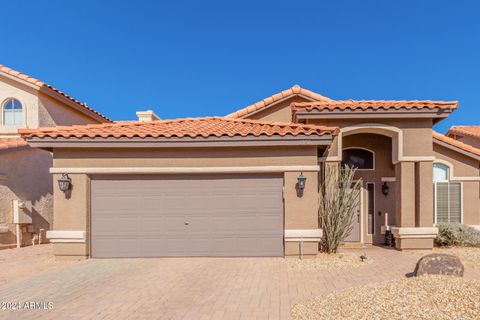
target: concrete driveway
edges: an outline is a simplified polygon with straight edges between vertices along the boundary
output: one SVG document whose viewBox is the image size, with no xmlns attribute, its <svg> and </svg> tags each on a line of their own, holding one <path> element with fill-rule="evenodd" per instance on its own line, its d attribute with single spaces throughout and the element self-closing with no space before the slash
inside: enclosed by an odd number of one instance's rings
<svg viewBox="0 0 480 320">
<path fill-rule="evenodd" d="M 220 319 L 289 319 L 291 304 L 347 287 L 404 276 L 412 270 L 419 256 L 376 247 L 367 249 L 368 254 L 375 262 L 368 266 L 343 270 L 299 270 L 290 268 L 283 258 L 188 258 L 91 260 L 76 262 L 54 262 L 50 244 L 13 250 L 0 250 L 0 294 L 2 305 L 0 318 L 35 319 Z M 30 308 L 35 307 L 30 302 L 45 302 L 37 305 L 46 309 L 25 309 L 25 301 Z M 475 270 L 467 270 L 467 276 L 479 277 Z M 13 308 L 19 303 L 23 310 L 3 310 Z M 358 250 L 359 256 L 366 250 Z"/>
</svg>

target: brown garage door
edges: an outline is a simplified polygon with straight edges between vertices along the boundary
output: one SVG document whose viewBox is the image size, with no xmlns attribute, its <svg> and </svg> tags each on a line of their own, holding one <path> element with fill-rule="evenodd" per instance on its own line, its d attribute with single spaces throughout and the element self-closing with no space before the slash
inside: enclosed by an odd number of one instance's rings
<svg viewBox="0 0 480 320">
<path fill-rule="evenodd" d="M 282 193 L 283 177 L 270 175 L 188 176 L 152 176 L 98 176 L 93 178 L 91 184 L 91 245 L 93 257 L 153 257 L 176 256 L 283 256 L 283 208 Z"/>
</svg>

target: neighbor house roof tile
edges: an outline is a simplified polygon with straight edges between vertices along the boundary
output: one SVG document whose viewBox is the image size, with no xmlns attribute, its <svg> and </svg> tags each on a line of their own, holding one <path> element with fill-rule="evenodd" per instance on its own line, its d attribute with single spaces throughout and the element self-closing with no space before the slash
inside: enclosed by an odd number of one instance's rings
<svg viewBox="0 0 480 320">
<path fill-rule="evenodd" d="M 354 110 L 358 109 L 365 110 L 371 109 L 374 110 L 385 109 L 383 110 L 394 109 L 396 110 L 401 109 L 455 109 L 458 107 L 458 101 L 442 101 L 420 100 L 333 100 L 329 101 L 304 102 L 294 103 L 290 104 L 294 110 L 304 110 L 308 111 L 315 110 L 343 110 Z"/>
<path fill-rule="evenodd" d="M 255 103 L 237 111 L 225 116 L 227 118 L 241 118 L 246 116 L 254 112 L 259 111 L 267 108 L 271 104 L 279 101 L 285 99 L 295 96 L 300 95 L 316 100 L 325 101 L 331 101 L 331 99 L 323 96 L 319 94 L 306 89 L 302 88 L 298 85 L 294 85 L 294 86 L 279 93 L 273 95 Z"/>
<path fill-rule="evenodd" d="M 27 146 L 27 142 L 23 139 L 21 138 L 0 138 L 0 151 L 9 149 L 13 149 L 22 147 Z"/>
<path fill-rule="evenodd" d="M 50 85 L 45 83 L 42 81 L 12 69 L 6 66 L 0 64 L 0 72 L 1 72 L 25 81 L 41 88 L 45 88 L 45 89 L 60 95 L 64 97 L 73 102 L 82 108 L 88 111 L 92 112 L 97 115 L 109 122 L 112 122 L 112 120 L 93 109 L 86 104 L 79 101 L 65 93 L 55 88 Z"/>
<path fill-rule="evenodd" d="M 475 155 L 480 156 L 480 149 L 474 147 L 454 139 L 446 136 L 437 132 L 433 131 L 433 138 L 438 140 L 439 141 L 460 149 L 467 152 L 471 153 Z"/>
<path fill-rule="evenodd" d="M 454 135 L 468 136 L 476 138 L 480 138 L 480 126 L 453 126 L 447 131 L 447 136 Z"/>
<path fill-rule="evenodd" d="M 148 122 L 139 122 L 135 121 L 111 123 L 68 126 L 36 129 L 32 130 L 28 129 L 20 129 L 19 132 L 24 138 L 30 138 L 34 137 L 41 138 L 74 138 L 107 138 L 111 137 L 118 138 L 134 138 L 132 137 L 145 138 L 149 137 L 156 138 L 163 137 L 167 138 L 174 137 L 218 137 L 226 136 L 230 137 L 239 136 L 274 136 L 272 135 L 284 136 L 288 135 L 295 136 L 302 135 L 309 136 L 329 134 L 337 134 L 339 129 L 334 127 L 288 123 L 280 123 L 239 119 L 228 119 L 221 117 L 206 117 L 202 118 L 189 118 L 170 120 L 164 120 Z"/>
</svg>

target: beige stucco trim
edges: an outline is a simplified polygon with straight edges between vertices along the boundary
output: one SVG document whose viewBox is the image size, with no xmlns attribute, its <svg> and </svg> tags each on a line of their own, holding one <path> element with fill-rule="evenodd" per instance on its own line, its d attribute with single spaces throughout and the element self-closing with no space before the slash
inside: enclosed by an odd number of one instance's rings
<svg viewBox="0 0 480 320">
<path fill-rule="evenodd" d="M 48 230 L 46 236 L 52 243 L 85 243 L 86 241 L 86 231 L 73 231 L 67 230 L 69 231 L 59 230 Z"/>
<path fill-rule="evenodd" d="M 455 176 L 454 173 L 454 165 L 450 162 L 442 159 L 436 158 L 435 157 L 434 163 L 438 163 L 446 165 L 449 169 L 449 180 L 452 181 L 480 181 L 480 176 L 467 176 L 469 177 L 461 176 Z"/>
<path fill-rule="evenodd" d="M 467 225 L 470 227 L 480 231 L 480 225 Z"/>
<path fill-rule="evenodd" d="M 381 177 L 381 182 L 396 182 L 396 177 Z"/>
<path fill-rule="evenodd" d="M 304 166 L 253 166 L 217 167 L 96 167 L 74 168 L 50 168 L 50 173 L 55 174 L 65 173 L 76 174 L 172 174 L 205 173 L 266 173 L 289 172 L 316 172 L 320 171 L 320 166 L 316 165 L 308 165 Z"/>
<path fill-rule="evenodd" d="M 285 233 L 285 242 L 297 242 L 301 241 L 308 242 L 319 242 L 321 239 L 323 235 L 323 230 L 321 229 L 286 229 L 284 235 Z"/>
<path fill-rule="evenodd" d="M 404 228 L 400 227 L 393 227 L 391 228 L 393 235 L 397 238 L 404 239 L 413 238 L 417 239 L 424 238 L 432 239 L 435 238 L 438 233 L 438 228 L 434 227 L 408 227 Z"/>
<path fill-rule="evenodd" d="M 436 158 L 432 156 L 403 156 L 403 149 L 404 141 L 403 134 L 403 130 L 394 126 L 380 123 L 362 123 L 349 126 L 340 129 L 337 140 L 337 155 L 321 158 L 320 161 L 333 162 L 338 162 L 342 161 L 343 140 L 343 136 L 364 133 L 370 133 L 382 135 L 392 138 L 392 162 L 395 164 L 402 161 L 409 162 L 428 162 L 432 161 Z"/>
</svg>

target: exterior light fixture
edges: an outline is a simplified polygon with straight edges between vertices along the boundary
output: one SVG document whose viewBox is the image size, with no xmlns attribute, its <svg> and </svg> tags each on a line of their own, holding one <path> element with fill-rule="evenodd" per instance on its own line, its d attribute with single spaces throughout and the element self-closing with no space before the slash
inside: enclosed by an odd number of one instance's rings
<svg viewBox="0 0 480 320">
<path fill-rule="evenodd" d="M 298 189 L 301 191 L 303 191 L 305 187 L 305 184 L 307 179 L 303 174 L 303 172 L 301 172 L 301 174 L 297 177 L 298 183 Z"/>
<path fill-rule="evenodd" d="M 64 192 L 68 191 L 71 187 L 71 178 L 68 176 L 69 175 L 64 173 L 58 180 L 59 188 L 60 190 Z"/>
<path fill-rule="evenodd" d="M 382 186 L 382 193 L 386 196 L 388 195 L 389 191 L 389 185 L 388 187 L 387 182 L 384 182 Z"/>
</svg>

